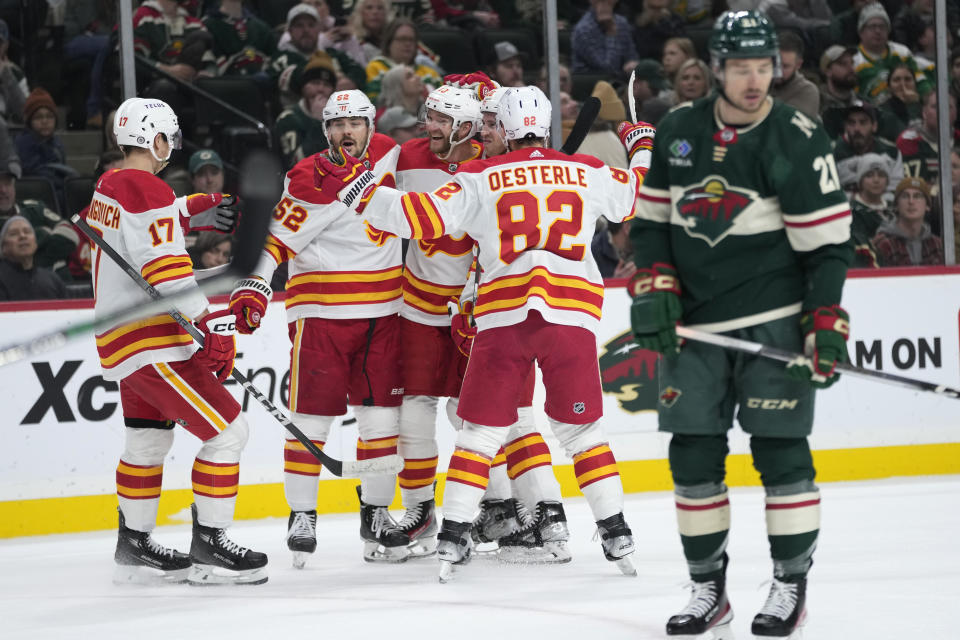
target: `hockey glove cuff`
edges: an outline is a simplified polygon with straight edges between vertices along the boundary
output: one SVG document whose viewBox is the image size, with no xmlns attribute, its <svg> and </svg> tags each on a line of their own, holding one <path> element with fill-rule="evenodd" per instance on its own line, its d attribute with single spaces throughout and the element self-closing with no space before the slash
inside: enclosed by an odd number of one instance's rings
<svg viewBox="0 0 960 640">
<path fill-rule="evenodd" d="M 209 194 L 197 193 L 185 197 L 181 213 L 181 225 L 190 232 L 203 231 L 213 231 L 223 234 L 232 234 L 236 229 L 240 216 L 238 198 L 229 194 Z"/>
<path fill-rule="evenodd" d="M 453 296 L 448 303 L 451 314 L 451 336 L 458 349 L 464 356 L 469 357 L 477 330 L 473 316 L 473 301 L 461 302 L 459 298 Z"/>
<path fill-rule="evenodd" d="M 196 326 L 204 333 L 204 340 L 203 347 L 193 355 L 193 359 L 199 364 L 213 372 L 220 382 L 225 382 L 232 372 L 236 349 L 235 343 L 236 325 L 236 318 L 229 308 L 221 311 L 212 312 L 195 322 Z"/>
<path fill-rule="evenodd" d="M 238 332 L 245 335 L 251 334 L 258 329 L 267 309 L 268 304 L 272 296 L 272 290 L 267 282 L 261 278 L 253 276 L 242 280 L 238 282 L 230 297 L 229 309 L 236 317 L 236 327 Z"/>
<path fill-rule="evenodd" d="M 318 154 L 315 164 L 316 169 L 315 186 L 329 195 L 336 194 L 337 199 L 349 208 L 360 214 L 377 187 L 374 174 L 369 171 L 366 164 L 348 154 L 334 152 Z"/>
<path fill-rule="evenodd" d="M 676 332 L 676 326 L 682 316 L 679 281 L 672 265 L 656 262 L 650 269 L 637 269 L 628 286 L 633 299 L 631 307 L 631 325 L 637 344 L 642 348 L 666 354 L 678 352 L 680 344 Z"/>
<path fill-rule="evenodd" d="M 806 381 L 816 388 L 827 388 L 839 379 L 839 374 L 835 369 L 837 362 L 849 362 L 846 344 L 849 337 L 849 314 L 837 304 L 827 307 L 821 307 L 802 315 L 800 323 L 804 338 L 804 355 L 795 359 L 787 364 L 787 373 L 792 377 Z"/>
</svg>

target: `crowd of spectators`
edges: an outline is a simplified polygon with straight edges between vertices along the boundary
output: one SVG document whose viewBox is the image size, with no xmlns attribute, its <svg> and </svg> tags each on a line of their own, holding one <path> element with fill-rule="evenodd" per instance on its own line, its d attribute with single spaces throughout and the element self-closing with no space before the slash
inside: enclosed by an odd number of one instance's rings
<svg viewBox="0 0 960 640">
<path fill-rule="evenodd" d="M 674 106 L 716 91 L 706 45 L 714 17 L 726 9 L 762 9 L 780 29 L 782 72 L 771 93 L 822 124 L 834 142 L 837 173 L 853 207 L 858 267 L 943 264 L 942 207 L 938 192 L 937 121 L 934 62 L 933 0 L 574 0 L 559 0 L 561 113 L 566 134 L 587 95 L 601 99 L 601 113 L 581 149 L 617 167 L 626 163 L 613 131 L 625 118 L 629 74 L 634 73 L 633 93 L 639 118 L 655 124 Z M 424 96 L 448 73 L 481 69 L 503 85 L 545 84 L 542 3 L 536 0 L 148 0 L 134 3 L 133 26 L 138 94 L 167 100 L 179 114 L 188 146 L 163 175 L 178 194 L 236 188 L 236 169 L 245 150 L 256 144 L 273 148 L 286 168 L 326 147 L 322 111 L 333 91 L 347 89 L 365 90 L 377 106 L 377 129 L 401 143 L 421 134 Z M 4 275 L 17 263 L 23 273 L 47 269 L 70 288 L 89 279 L 89 251 L 67 219 L 73 213 L 69 185 L 78 178 L 63 131 L 87 128 L 104 136 L 96 169 L 79 173 L 90 181 L 120 161 L 111 133 L 113 112 L 121 93 L 115 3 L 98 0 L 48 1 L 41 22 L 65 61 L 69 78 L 58 85 L 49 73 L 25 74 L 39 67 L 19 22 L 0 22 L 0 225 L 21 216 L 31 223 L 36 248 L 28 266 L 3 255 Z M 263 121 L 259 130 L 234 132 L 203 109 L 196 90 L 212 91 L 209 80 L 234 78 L 255 107 L 249 121 Z M 630 248 L 625 226 L 599 229 L 593 245 L 605 277 L 624 277 L 630 269 Z M 229 253 L 229 243 L 205 236 L 191 250 L 196 262 L 213 266 Z M 40 177 L 52 184 L 51 200 L 16 199 L 16 181 Z M 960 48 L 950 56 L 950 122 L 956 125 L 956 91 L 960 91 Z M 960 32 L 960 1 L 948 0 L 948 41 L 951 46 Z M 220 97 L 229 106 L 246 111 L 243 101 Z M 957 187 L 949 210 L 960 211 Z M 29 245 L 18 236 L 11 246 Z"/>
</svg>

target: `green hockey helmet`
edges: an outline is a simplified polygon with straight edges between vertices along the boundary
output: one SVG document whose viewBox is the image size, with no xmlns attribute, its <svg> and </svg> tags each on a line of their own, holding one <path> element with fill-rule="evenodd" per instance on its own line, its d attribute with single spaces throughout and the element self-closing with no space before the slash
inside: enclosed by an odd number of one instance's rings
<svg viewBox="0 0 960 640">
<path fill-rule="evenodd" d="M 780 57 L 778 36 L 772 23 L 762 12 L 751 10 L 725 12 L 717 18 L 709 43 L 709 49 L 711 57 L 711 64 L 715 70 L 722 70 L 724 61 L 733 58 L 760 58 L 771 57 L 774 62 L 774 78 L 782 77 L 782 66 Z"/>
</svg>

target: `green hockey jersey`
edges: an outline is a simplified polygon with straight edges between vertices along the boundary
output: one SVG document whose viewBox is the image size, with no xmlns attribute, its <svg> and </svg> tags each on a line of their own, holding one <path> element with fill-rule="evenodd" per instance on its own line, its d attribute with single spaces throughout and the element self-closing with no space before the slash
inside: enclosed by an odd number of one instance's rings
<svg viewBox="0 0 960 640">
<path fill-rule="evenodd" d="M 289 170 L 298 162 L 303 159 L 328 148 L 327 140 L 323 130 L 322 121 L 312 117 L 303 111 L 302 100 L 280 114 L 276 124 L 276 131 L 281 150 L 284 169 Z"/>
<path fill-rule="evenodd" d="M 840 185 L 829 139 L 818 123 L 783 103 L 773 102 L 770 112 L 760 121 L 741 128 L 723 126 L 716 114 L 717 95 L 675 107 L 659 124 L 649 171 L 640 192 L 630 234 L 638 268 L 649 268 L 655 263 L 673 264 L 682 284 L 683 323 L 711 331 L 728 331 L 782 318 L 802 311 L 839 303 L 846 271 L 853 254 L 850 238 L 851 212 Z"/>
</svg>

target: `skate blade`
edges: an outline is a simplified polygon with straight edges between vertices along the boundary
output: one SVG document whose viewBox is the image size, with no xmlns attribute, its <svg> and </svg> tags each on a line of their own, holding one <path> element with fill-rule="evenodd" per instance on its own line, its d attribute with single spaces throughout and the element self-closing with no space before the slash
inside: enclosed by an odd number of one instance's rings
<svg viewBox="0 0 960 640">
<path fill-rule="evenodd" d="M 728 604 L 725 612 L 715 624 L 704 632 L 697 634 L 678 634 L 668 636 L 671 638 L 676 638 L 682 640 L 735 640 L 735 636 L 730 625 L 734 617 L 732 609 Z"/>
<path fill-rule="evenodd" d="M 612 561 L 615 562 L 614 563 L 624 576 L 635 577 L 639 574 L 633 560 L 633 555 L 632 553 Z"/>
<path fill-rule="evenodd" d="M 434 536 L 425 538 L 417 538 L 410 543 L 407 548 L 409 552 L 409 558 L 414 559 L 425 558 L 434 556 L 437 552 L 437 538 Z"/>
<path fill-rule="evenodd" d="M 195 564 L 187 580 L 192 586 L 239 585 L 256 585 L 266 583 L 268 579 L 266 567 L 262 567 L 244 571 L 237 571 L 211 565 Z"/>
<path fill-rule="evenodd" d="M 498 556 L 499 561 L 506 564 L 563 564 L 572 561 L 572 555 L 564 542 L 544 543 L 543 547 L 522 547 L 508 546 L 500 548 Z"/>
<path fill-rule="evenodd" d="M 153 567 L 137 565 L 116 565 L 112 582 L 117 585 L 137 585 L 154 586 L 166 584 L 179 584 L 185 582 L 191 572 L 192 567 L 187 567 L 183 569 L 170 571 L 163 571 Z"/>
<path fill-rule="evenodd" d="M 807 611 L 804 610 L 798 620 L 797 625 L 789 635 L 780 637 L 784 640 L 802 640 L 803 636 L 803 631 L 802 626 L 805 624 L 807 616 Z M 752 637 L 756 640 L 769 640 L 770 636 L 763 636 L 752 634 Z"/>
<path fill-rule="evenodd" d="M 366 562 L 375 563 L 402 563 L 407 561 L 410 556 L 410 552 L 407 546 L 399 547 L 385 547 L 376 542 L 364 542 L 363 558 Z"/>
<path fill-rule="evenodd" d="M 441 584 L 446 584 L 452 580 L 456 571 L 452 562 L 445 560 L 440 560 L 440 563 L 438 579 Z"/>
<path fill-rule="evenodd" d="M 306 564 L 307 560 L 311 554 L 309 552 L 297 551 L 292 551 L 292 564 L 293 568 L 300 570 L 304 568 Z"/>
</svg>

